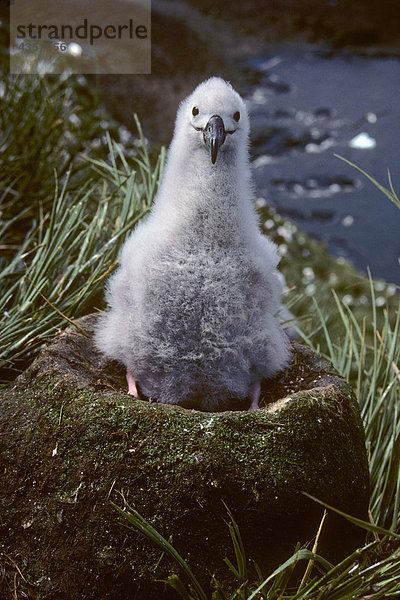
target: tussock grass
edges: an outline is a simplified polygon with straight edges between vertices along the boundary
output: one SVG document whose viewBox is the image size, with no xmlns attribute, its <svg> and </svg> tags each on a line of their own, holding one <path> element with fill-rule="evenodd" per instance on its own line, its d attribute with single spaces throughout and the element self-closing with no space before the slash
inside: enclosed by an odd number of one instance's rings
<svg viewBox="0 0 400 600">
<path fill-rule="evenodd" d="M 378 308 L 376 289 L 370 274 L 369 281 L 369 314 L 364 314 L 362 318 L 332 291 L 338 317 L 339 335 L 333 336 L 326 324 L 326 319 L 317 300 L 313 301 L 319 325 L 309 336 L 299 329 L 299 333 L 305 343 L 322 352 L 333 364 L 337 371 L 353 385 L 360 406 L 366 433 L 367 447 L 369 455 L 371 483 L 371 515 L 374 522 L 393 531 L 398 531 L 400 527 L 400 331 L 400 308 L 399 295 L 382 307 Z M 372 177 L 350 163 L 362 173 L 400 209 L 400 202 L 390 182 L 390 191 Z"/>
<path fill-rule="evenodd" d="M 324 318 L 316 301 L 315 307 L 320 316 L 327 349 L 323 353 L 333 364 L 337 371 L 353 384 L 360 406 L 365 427 L 370 464 L 371 486 L 371 513 L 375 522 L 394 530 L 399 524 L 400 481 L 399 476 L 400 452 L 400 375 L 399 371 L 400 359 L 400 308 L 393 316 L 386 308 L 382 312 L 382 325 L 378 327 L 374 288 L 371 280 L 371 313 L 370 317 L 374 334 L 370 340 L 366 339 L 367 321 L 365 317 L 360 324 L 351 309 L 342 303 L 334 293 L 337 311 L 342 323 L 343 335 L 338 339 L 333 339 L 324 323 Z M 317 335 L 308 336 L 300 332 L 303 341 L 315 349 L 321 349 Z"/>
<path fill-rule="evenodd" d="M 77 115 L 77 105 L 70 99 L 79 97 L 56 78 L 53 82 L 39 78 L 18 77 L 6 79 L 3 100 L 1 136 L 0 187 L 1 198 L 0 243 L 3 253 L 0 262 L 0 368 L 5 380 L 25 366 L 45 341 L 64 325 L 91 311 L 96 303 L 100 305 L 105 279 L 116 265 L 120 246 L 128 234 L 149 209 L 156 192 L 164 161 L 164 151 L 154 161 L 150 155 L 138 121 L 138 138 L 128 154 L 106 131 L 95 146 L 86 138 L 74 138 L 73 148 L 69 144 L 71 115 Z M 89 135 L 96 133 L 97 129 L 93 124 L 89 129 Z M 26 112 L 20 122 L 16 115 Z M 89 154 L 93 146 L 98 150 Z M 33 154 L 38 163 L 32 161 Z M 79 153 L 85 147 L 85 153 Z"/>
<path fill-rule="evenodd" d="M 92 140 L 101 135 L 101 111 L 96 96 L 92 93 L 76 79 L 73 87 L 66 78 L 45 78 L 21 76 L 2 76 L 1 81 L 0 141 L 0 195 L 3 220 L 18 215 L 21 219 L 21 210 L 26 211 L 25 217 L 33 218 L 40 202 L 47 207 L 51 203 L 54 185 L 54 167 L 60 180 L 71 168 L 78 154 L 89 146 Z M 88 91 L 78 97 L 77 91 L 81 88 Z M 76 164 L 75 176 L 79 170 Z"/>
</svg>

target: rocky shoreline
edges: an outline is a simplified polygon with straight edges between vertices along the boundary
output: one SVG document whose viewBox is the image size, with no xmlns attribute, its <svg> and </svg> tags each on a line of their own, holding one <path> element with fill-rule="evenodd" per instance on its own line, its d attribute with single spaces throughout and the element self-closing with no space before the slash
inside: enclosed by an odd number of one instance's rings
<svg viewBox="0 0 400 600">
<path fill-rule="evenodd" d="M 378 5 L 370 0 L 356 5 L 351 2 L 290 1 L 269 3 L 253 0 L 247 3 L 236 2 L 220 5 L 208 0 L 152 0 L 152 75 L 112 76 L 100 76 L 100 85 L 105 104 L 116 120 L 131 128 L 133 111 L 139 114 L 146 134 L 153 142 L 168 144 L 172 135 L 176 106 L 202 79 L 214 75 L 219 75 L 231 81 L 241 95 L 258 74 L 249 65 L 251 60 L 278 49 L 314 48 L 325 54 L 345 52 L 370 56 L 400 55 L 400 42 L 398 35 L 400 24 L 400 9 L 395 1 L 385 0 Z"/>
</svg>

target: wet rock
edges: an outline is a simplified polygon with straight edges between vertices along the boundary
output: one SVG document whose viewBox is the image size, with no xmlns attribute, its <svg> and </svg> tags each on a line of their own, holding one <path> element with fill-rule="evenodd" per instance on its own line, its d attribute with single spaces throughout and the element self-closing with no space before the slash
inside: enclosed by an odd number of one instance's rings
<svg viewBox="0 0 400 600">
<path fill-rule="evenodd" d="M 304 209 L 298 210 L 295 208 L 290 208 L 285 211 L 285 215 L 290 218 L 299 221 L 308 221 L 311 219 L 321 223 L 333 223 L 338 220 L 337 216 L 332 210 Z"/>
<path fill-rule="evenodd" d="M 248 555 L 258 561 L 265 573 L 290 555 L 296 541 L 307 542 L 315 536 L 321 517 L 321 508 L 302 494 L 303 490 L 349 513 L 366 518 L 368 502 L 368 470 L 360 412 L 349 387 L 320 356 L 300 344 L 292 344 L 293 363 L 275 379 L 262 383 L 262 410 L 207 413 L 132 399 L 127 394 L 123 368 L 114 363 L 105 361 L 94 348 L 91 337 L 96 316 L 88 316 L 78 323 L 89 337 L 72 328 L 58 335 L 17 382 L 1 391 L 2 412 L 0 416 L 2 511 L 0 531 L 4 552 L 22 566 L 25 578 L 34 584 L 35 598 L 91 599 L 168 598 L 168 594 L 159 582 L 171 572 L 172 566 L 165 556 L 159 564 L 160 552 L 139 535 L 123 527 L 110 501 L 123 505 L 122 495 L 167 538 L 172 535 L 174 545 L 206 586 L 213 574 L 229 585 L 229 574 L 222 558 L 233 556 L 222 500 L 229 506 L 240 528 Z M 363 534 L 338 517 L 330 514 L 321 539 L 320 552 L 334 561 L 362 542 Z M 8 592 L 6 576 L 2 598 L 12 598 L 12 583 Z"/>
<path fill-rule="evenodd" d="M 272 90 L 278 94 L 282 94 L 289 93 L 292 87 L 286 82 L 282 80 L 276 76 L 271 74 L 266 78 L 264 79 L 263 84 L 266 87 Z"/>
<path fill-rule="evenodd" d="M 272 180 L 272 184 L 279 192 L 288 192 L 292 194 L 303 195 L 303 194 L 312 195 L 317 191 L 319 197 L 321 196 L 352 192 L 355 188 L 359 187 L 359 181 L 356 179 L 339 175 L 323 176 L 315 175 L 306 179 L 294 178 L 287 179 L 283 178 L 276 178 Z"/>
<path fill-rule="evenodd" d="M 284 111 L 278 111 L 279 117 L 276 116 L 276 112 L 271 116 L 265 110 L 264 114 L 256 113 L 251 115 L 251 121 L 252 125 L 250 137 L 255 153 L 260 154 L 266 153 L 272 156 L 281 156 L 294 151 L 300 152 L 304 151 L 309 152 L 322 151 L 334 144 L 330 131 L 320 131 L 310 126 L 313 122 L 305 126 L 301 123 L 295 122 L 289 113 L 285 114 Z"/>
<path fill-rule="evenodd" d="M 278 119 L 290 119 L 295 117 L 295 110 L 292 108 L 288 108 L 286 109 L 278 109 L 274 112 L 273 116 Z"/>
<path fill-rule="evenodd" d="M 336 117 L 336 113 L 333 109 L 326 107 L 321 107 L 316 109 L 315 108 L 314 115 L 315 117 L 319 118 L 332 119 L 335 115 Z"/>
</svg>

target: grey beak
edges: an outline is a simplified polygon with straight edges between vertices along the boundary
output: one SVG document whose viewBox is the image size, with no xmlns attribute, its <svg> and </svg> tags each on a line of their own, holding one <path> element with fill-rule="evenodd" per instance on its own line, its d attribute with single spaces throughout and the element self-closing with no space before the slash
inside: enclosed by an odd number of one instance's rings
<svg viewBox="0 0 400 600">
<path fill-rule="evenodd" d="M 209 120 L 205 127 L 203 131 L 203 138 L 206 145 L 210 150 L 211 154 L 211 158 L 212 164 L 215 164 L 217 157 L 219 147 L 223 145 L 226 137 L 226 133 L 223 120 L 219 115 L 213 115 Z"/>
</svg>

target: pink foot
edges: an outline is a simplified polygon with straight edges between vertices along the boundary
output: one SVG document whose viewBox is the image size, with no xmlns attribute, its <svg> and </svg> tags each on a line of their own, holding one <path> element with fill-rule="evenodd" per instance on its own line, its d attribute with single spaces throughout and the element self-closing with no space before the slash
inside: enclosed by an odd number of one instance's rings
<svg viewBox="0 0 400 600">
<path fill-rule="evenodd" d="M 259 408 L 259 402 L 261 387 L 260 382 L 257 382 L 251 386 L 250 392 L 251 404 L 248 410 L 255 410 Z"/>
<path fill-rule="evenodd" d="M 132 395 L 136 398 L 139 399 L 139 395 L 137 389 L 135 380 L 132 374 L 129 370 L 127 370 L 126 377 L 128 384 L 128 394 Z"/>
</svg>

